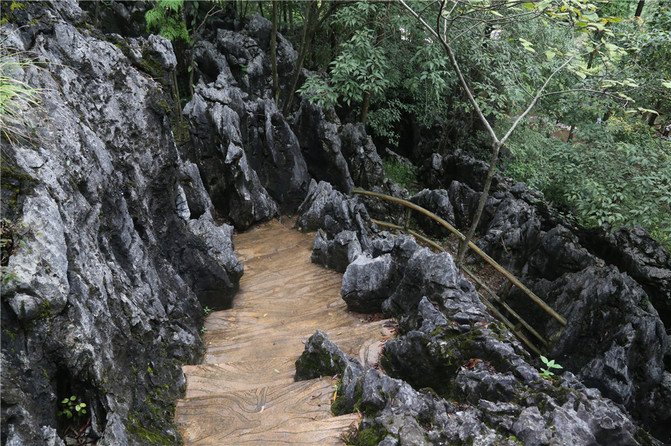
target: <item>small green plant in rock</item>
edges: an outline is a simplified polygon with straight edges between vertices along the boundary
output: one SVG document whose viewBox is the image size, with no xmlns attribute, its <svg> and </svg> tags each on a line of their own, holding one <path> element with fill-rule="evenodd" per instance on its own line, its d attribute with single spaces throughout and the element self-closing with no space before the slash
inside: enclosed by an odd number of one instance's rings
<svg viewBox="0 0 671 446">
<path fill-rule="evenodd" d="M 547 368 L 541 368 L 541 372 L 540 375 L 542 378 L 551 380 L 553 375 L 555 375 L 552 371 L 552 369 L 562 369 L 564 368 L 553 360 L 549 360 L 544 356 L 540 356 L 541 360 L 546 367 Z"/>
<path fill-rule="evenodd" d="M 213 310 L 210 308 L 206 306 L 203 310 L 203 311 L 205 315 L 209 315 Z"/>
<path fill-rule="evenodd" d="M 64 416 L 68 419 L 72 419 L 74 417 L 79 417 L 85 415 L 87 412 L 86 407 L 87 407 L 86 403 L 81 402 L 77 396 L 73 395 L 71 397 L 63 399 L 61 402 L 62 409 L 58 413 L 59 416 Z"/>
<path fill-rule="evenodd" d="M 207 331 L 207 328 L 204 326 L 202 326 L 200 330 L 200 334 L 202 335 L 203 334 Z"/>
</svg>

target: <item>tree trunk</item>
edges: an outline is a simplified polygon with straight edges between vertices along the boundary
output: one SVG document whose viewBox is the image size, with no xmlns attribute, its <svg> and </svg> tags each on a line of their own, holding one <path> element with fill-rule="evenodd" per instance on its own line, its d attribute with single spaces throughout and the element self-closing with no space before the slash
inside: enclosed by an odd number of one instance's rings
<svg viewBox="0 0 671 446">
<path fill-rule="evenodd" d="M 272 90 L 275 103 L 278 104 L 279 94 L 279 84 L 277 66 L 277 23 L 278 19 L 276 2 L 272 2 L 272 24 L 270 44 L 270 51 L 272 75 Z"/>
<path fill-rule="evenodd" d="M 364 97 L 361 114 L 360 121 L 361 123 L 365 124 L 366 122 L 368 112 L 370 105 L 370 99 L 371 95 L 369 91 L 366 91 Z"/>
<path fill-rule="evenodd" d="M 645 0 L 639 0 L 636 11 L 635 12 L 634 17 L 640 17 L 644 8 Z"/>
<path fill-rule="evenodd" d="M 316 5 L 316 1 L 309 1 L 306 6 L 306 14 L 303 29 L 303 33 L 298 57 L 295 68 L 289 88 L 286 93 L 286 97 L 284 101 L 283 114 L 286 115 L 290 112 L 293 101 L 294 93 L 296 89 L 306 55 L 309 49 L 311 34 L 312 34 L 311 30 L 316 22 L 315 17 L 318 12 L 313 9 Z"/>
<path fill-rule="evenodd" d="M 462 265 L 467 248 L 473 237 L 479 224 L 482 213 L 489 195 L 489 191 L 496 167 L 498 161 L 498 157 L 501 145 L 498 141 L 492 142 L 492 152 L 490 160 L 490 163 L 482 193 L 476 211 L 469 229 L 466 235 L 466 239 L 460 243 L 460 245 L 456 261 L 458 266 Z"/>
</svg>

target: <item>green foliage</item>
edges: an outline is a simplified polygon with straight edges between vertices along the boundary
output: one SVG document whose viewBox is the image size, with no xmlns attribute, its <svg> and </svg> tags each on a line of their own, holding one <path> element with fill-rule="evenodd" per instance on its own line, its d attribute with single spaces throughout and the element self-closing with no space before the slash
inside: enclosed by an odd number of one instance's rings
<svg viewBox="0 0 671 446">
<path fill-rule="evenodd" d="M 36 68 L 35 61 L 24 52 L 18 52 L 1 46 L 5 42 L 0 42 L 1 52 L 0 59 L 0 136 L 11 143 L 14 143 L 21 139 L 29 139 L 32 128 L 25 116 L 26 111 L 31 108 L 39 106 L 42 93 L 41 89 L 33 87 L 27 83 L 20 80 L 21 74 L 27 70 Z"/>
<path fill-rule="evenodd" d="M 203 311 L 205 315 L 209 315 L 213 310 L 210 308 L 206 306 L 203 310 Z"/>
<path fill-rule="evenodd" d="M 634 117 L 617 116 L 611 118 L 602 125 L 585 124 L 580 127 L 572 143 L 565 143 L 552 136 L 525 127 L 509 140 L 508 147 L 512 155 L 505 168 L 505 173 L 543 192 L 547 198 L 562 208 L 572 210 L 582 225 L 591 226 L 607 223 L 616 229 L 620 226 L 642 225 L 656 240 L 671 249 L 671 151 L 671 143 L 655 135 L 649 126 Z"/>
<path fill-rule="evenodd" d="M 337 101 L 337 95 L 323 78 L 318 75 L 312 75 L 307 78 L 302 87 L 297 90 L 299 94 L 307 99 L 311 103 L 315 103 L 327 108 L 333 106 Z"/>
<path fill-rule="evenodd" d="M 397 126 L 401 119 L 401 115 L 402 111 L 409 111 L 410 108 L 397 99 L 391 99 L 381 106 L 373 110 L 369 113 L 367 123 L 373 131 L 375 135 L 386 138 L 389 143 L 395 147 L 398 147 L 399 135 L 396 130 Z"/>
<path fill-rule="evenodd" d="M 381 96 L 384 92 L 389 83 L 385 73 L 388 67 L 383 50 L 375 44 L 375 37 L 372 30 L 365 28 L 356 31 L 352 37 L 342 45 L 342 51 L 331 64 L 331 78 L 335 89 L 345 102 L 349 105 L 362 102 L 366 93 Z"/>
<path fill-rule="evenodd" d="M 184 0 L 158 0 L 153 8 L 147 11 L 145 14 L 147 32 L 157 32 L 162 36 L 172 41 L 183 40 L 190 43 L 191 41 L 184 17 Z"/>
<path fill-rule="evenodd" d="M 553 360 L 549 360 L 544 356 L 540 355 L 541 360 L 545 366 L 545 368 L 541 368 L 540 376 L 545 379 L 551 379 L 555 374 L 551 371 L 554 369 L 562 369 L 564 368 Z"/>
<path fill-rule="evenodd" d="M 416 188 L 417 180 L 417 168 L 410 164 L 400 163 L 393 161 L 384 161 L 383 166 L 386 176 L 399 185 L 407 189 L 412 190 Z"/>
<path fill-rule="evenodd" d="M 73 395 L 71 397 L 63 399 L 60 403 L 62 408 L 58 413 L 59 416 L 63 416 L 68 419 L 72 419 L 74 417 L 81 417 L 87 413 L 86 408 L 87 407 L 86 403 L 81 402 L 77 396 Z"/>
</svg>

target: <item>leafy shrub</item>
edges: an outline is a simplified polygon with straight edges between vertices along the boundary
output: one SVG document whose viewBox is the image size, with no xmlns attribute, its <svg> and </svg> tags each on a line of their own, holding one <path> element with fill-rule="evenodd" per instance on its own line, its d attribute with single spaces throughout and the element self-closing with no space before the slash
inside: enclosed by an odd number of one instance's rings
<svg viewBox="0 0 671 446">
<path fill-rule="evenodd" d="M 416 189 L 417 181 L 417 168 L 411 164 L 401 163 L 391 160 L 393 161 L 384 161 L 383 166 L 386 176 L 399 185 L 409 190 L 413 190 Z"/>
<path fill-rule="evenodd" d="M 505 166 L 505 173 L 543 192 L 548 199 L 574 212 L 581 223 L 588 227 L 607 223 L 614 227 L 640 225 L 668 249 L 671 248 L 671 149 L 671 143 L 656 136 L 648 126 L 634 118 L 613 117 L 602 125 L 588 124 L 581 126 L 572 144 L 564 143 L 553 137 L 545 136 L 528 128 L 511 138 L 508 145 L 512 156 Z"/>
<path fill-rule="evenodd" d="M 301 87 L 296 91 L 302 96 L 306 98 L 311 103 L 315 103 L 327 108 L 333 106 L 337 101 L 337 95 L 324 79 L 318 75 L 310 75 Z"/>
</svg>

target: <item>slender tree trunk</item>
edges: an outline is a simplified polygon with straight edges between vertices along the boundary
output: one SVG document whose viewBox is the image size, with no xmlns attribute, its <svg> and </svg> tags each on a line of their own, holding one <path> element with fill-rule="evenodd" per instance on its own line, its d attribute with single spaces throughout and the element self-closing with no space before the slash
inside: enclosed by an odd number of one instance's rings
<svg viewBox="0 0 671 446">
<path fill-rule="evenodd" d="M 572 140 L 573 136 L 573 134 L 575 126 L 573 125 L 571 125 L 568 133 L 566 142 L 570 142 Z"/>
<path fill-rule="evenodd" d="M 634 17 L 640 17 L 642 13 L 645 4 L 645 0 L 639 0 L 636 11 L 635 12 Z"/>
<path fill-rule="evenodd" d="M 270 43 L 270 51 L 272 74 L 272 90 L 275 103 L 277 104 L 279 99 L 279 85 L 277 65 L 277 24 L 278 18 L 276 2 L 272 2 L 272 7 L 271 11 L 272 17 L 272 25 Z"/>
<path fill-rule="evenodd" d="M 466 235 L 466 239 L 460 243 L 460 245 L 456 261 L 459 266 L 463 263 L 464 257 L 469 243 L 472 239 L 475 233 L 485 206 L 488 197 L 491 184 L 495 171 L 501 146 L 499 141 L 492 142 L 492 150 L 489 167 L 477 209 L 473 217 L 472 222 Z"/>
<path fill-rule="evenodd" d="M 371 95 L 369 91 L 366 91 L 364 95 L 364 99 L 363 101 L 361 114 L 360 118 L 360 122 L 364 124 L 366 123 L 367 115 L 369 110 L 370 104 L 370 99 Z"/>
<path fill-rule="evenodd" d="M 265 18 L 265 16 L 263 10 L 263 3 L 261 1 L 257 1 L 260 15 Z M 272 2 L 273 4 L 276 2 Z"/>
<path fill-rule="evenodd" d="M 284 101 L 283 114 L 287 115 L 291 110 L 294 95 L 303 66 L 304 61 L 310 45 L 311 30 L 316 22 L 314 16 L 318 13 L 314 9 L 316 5 L 316 1 L 309 1 L 306 6 L 306 12 L 299 54 L 296 64 L 295 70 Z"/>
</svg>

